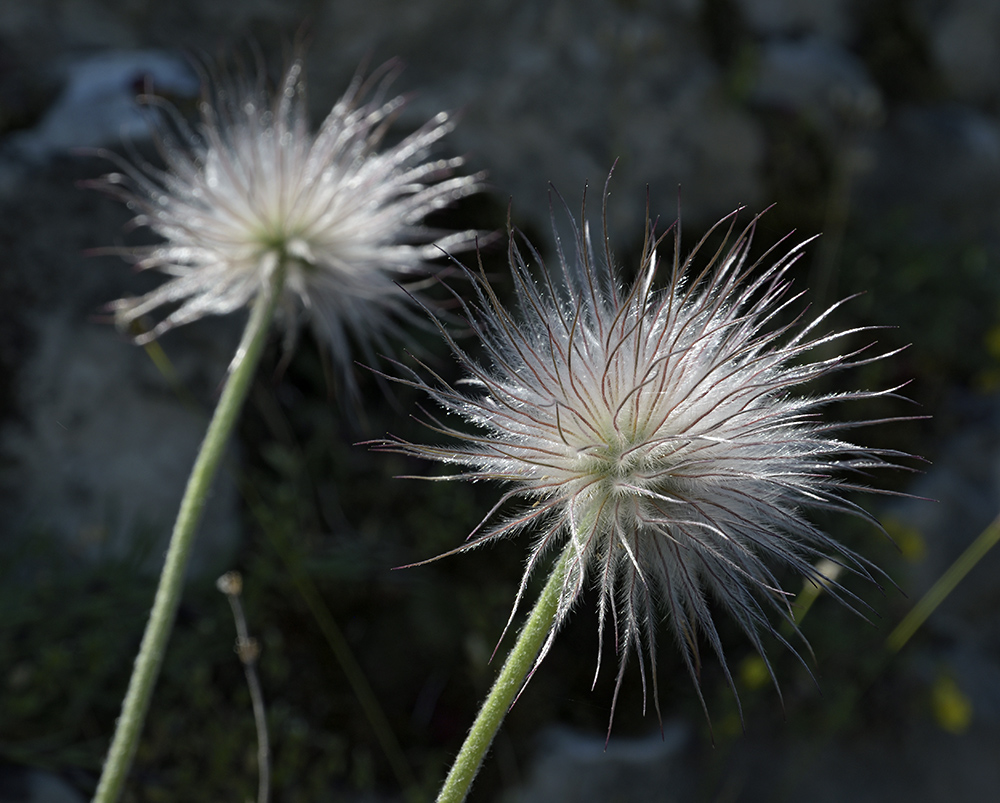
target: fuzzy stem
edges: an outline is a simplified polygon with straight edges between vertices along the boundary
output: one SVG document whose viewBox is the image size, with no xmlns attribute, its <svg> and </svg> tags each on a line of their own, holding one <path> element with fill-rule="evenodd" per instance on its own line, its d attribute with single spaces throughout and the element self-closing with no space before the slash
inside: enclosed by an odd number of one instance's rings
<svg viewBox="0 0 1000 803">
<path fill-rule="evenodd" d="M 256 298 L 229 374 L 188 480 L 171 537 L 153 605 L 107 757 L 93 803 L 116 803 L 133 759 L 180 600 L 190 551 L 212 482 L 245 399 L 260 358 L 284 279 L 285 271 L 283 259 L 270 278 L 269 286 L 261 291 Z"/>
<path fill-rule="evenodd" d="M 534 664 L 544 641 L 552 629 L 571 551 L 568 546 L 556 564 L 526 623 L 509 655 L 479 713 L 444 783 L 437 799 L 437 803 L 460 803 L 464 801 L 479 770 L 485 755 L 513 702 L 516 698 Z"/>
</svg>

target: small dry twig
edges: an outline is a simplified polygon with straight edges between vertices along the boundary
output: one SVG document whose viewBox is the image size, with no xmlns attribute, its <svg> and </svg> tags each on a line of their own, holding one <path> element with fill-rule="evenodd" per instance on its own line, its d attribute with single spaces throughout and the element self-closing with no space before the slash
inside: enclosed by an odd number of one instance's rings
<svg viewBox="0 0 1000 803">
<path fill-rule="evenodd" d="M 270 784 L 270 755 L 268 734 L 262 689 L 256 670 L 256 663 L 260 653 L 260 646 L 257 640 L 249 636 L 247 625 L 240 598 L 242 590 L 242 578 L 239 572 L 231 571 L 219 577 L 216 584 L 218 589 L 227 596 L 234 615 L 237 633 L 235 650 L 243 664 L 250 692 L 258 740 L 258 770 L 259 774 L 258 803 L 268 803 Z"/>
</svg>

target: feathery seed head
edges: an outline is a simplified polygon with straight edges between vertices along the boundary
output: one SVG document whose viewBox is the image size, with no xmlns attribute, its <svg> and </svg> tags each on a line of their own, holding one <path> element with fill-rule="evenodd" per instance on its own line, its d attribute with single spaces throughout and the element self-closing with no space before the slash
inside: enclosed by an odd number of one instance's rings
<svg viewBox="0 0 1000 803">
<path fill-rule="evenodd" d="M 292 62 L 275 93 L 268 90 L 263 79 L 217 77 L 206 79 L 197 128 L 190 127 L 173 108 L 163 107 L 173 125 L 161 127 L 158 143 L 166 168 L 132 164 L 109 154 L 121 171 L 105 176 L 101 186 L 139 211 L 133 224 L 153 229 L 165 242 L 148 248 L 115 250 L 134 259 L 139 269 L 155 268 L 173 277 L 143 297 L 122 299 L 113 304 L 119 324 L 126 325 L 166 304 L 177 307 L 137 341 L 145 342 L 172 328 L 210 314 L 224 314 L 242 307 L 267 288 L 271 272 L 284 261 L 287 276 L 280 308 L 294 337 L 294 320 L 303 308 L 321 340 L 327 340 L 349 383 L 348 339 L 353 339 L 370 358 L 373 343 L 381 343 L 409 313 L 407 296 L 395 283 L 401 278 L 429 270 L 427 260 L 441 256 L 441 249 L 458 250 L 473 244 L 475 232 L 444 233 L 426 228 L 421 221 L 430 213 L 480 189 L 482 176 L 454 176 L 461 158 L 428 160 L 429 151 L 454 125 L 448 114 L 439 114 L 395 146 L 375 150 L 405 99 L 384 97 L 398 69 L 390 62 L 365 81 L 358 75 L 314 134 L 307 121 L 303 64 Z"/>
<path fill-rule="evenodd" d="M 774 567 L 790 568 L 815 582 L 829 582 L 814 565 L 826 555 L 873 581 L 873 567 L 810 523 L 803 513 L 812 507 L 867 515 L 844 495 L 855 488 L 849 475 L 891 465 L 894 454 L 862 448 L 840 439 L 818 417 L 819 409 L 835 400 L 872 398 L 892 391 L 861 391 L 845 394 L 799 395 L 798 387 L 836 370 L 878 359 L 860 353 L 811 359 L 809 354 L 851 332 L 818 333 L 834 306 L 810 322 L 781 323 L 795 300 L 786 272 L 801 252 L 801 243 L 769 266 L 749 258 L 755 220 L 733 240 L 735 214 L 716 225 L 730 230 L 725 243 L 699 267 L 708 235 L 682 260 L 679 227 L 674 230 L 674 259 L 664 272 L 656 250 L 662 243 L 649 228 L 636 281 L 626 285 L 614 264 L 606 234 L 596 253 L 586 223 L 574 228 L 575 254 L 566 254 L 558 240 L 558 268 L 547 271 L 529 243 L 530 255 L 541 266 L 536 276 L 511 232 L 508 260 L 516 289 L 516 311 L 505 306 L 483 274 L 470 274 L 478 297 L 463 310 L 486 355 L 484 365 L 440 327 L 468 377 L 456 386 L 413 370 L 405 382 L 421 389 L 473 428 L 434 421 L 433 428 L 458 440 L 460 445 L 425 445 L 389 438 L 378 446 L 465 467 L 455 478 L 499 480 L 510 487 L 460 551 L 530 528 L 535 536 L 514 608 L 518 606 L 529 578 L 547 553 L 567 547 L 571 554 L 554 625 L 537 661 L 545 656 L 559 627 L 588 584 L 598 593 L 599 641 L 610 626 L 620 659 L 615 699 L 630 649 L 638 653 L 644 688 L 646 655 L 656 684 L 654 636 L 661 616 L 669 622 L 697 687 L 700 641 L 704 639 L 726 665 L 711 611 L 713 604 L 731 613 L 763 656 L 762 631 L 783 640 L 771 623 L 772 608 L 787 619 L 789 595 L 777 583 Z M 849 605 L 858 601 L 842 587 L 830 581 L 829 591 Z M 527 504 L 497 520 L 501 507 L 519 498 Z"/>
</svg>

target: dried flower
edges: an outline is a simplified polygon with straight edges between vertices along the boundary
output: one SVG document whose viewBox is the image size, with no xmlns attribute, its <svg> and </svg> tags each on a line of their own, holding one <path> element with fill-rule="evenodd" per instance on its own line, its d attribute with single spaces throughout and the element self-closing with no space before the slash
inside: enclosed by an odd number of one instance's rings
<svg viewBox="0 0 1000 803">
<path fill-rule="evenodd" d="M 731 243 L 735 213 L 712 228 L 729 228 L 725 241 L 702 268 L 697 265 L 709 236 L 682 260 L 679 227 L 675 229 L 674 256 L 666 287 L 657 289 L 659 239 L 649 226 L 636 281 L 627 287 L 614 263 L 605 232 L 602 251 L 595 252 L 587 227 L 574 226 L 576 255 L 558 249 L 558 270 L 542 270 L 536 279 L 512 232 L 508 257 L 516 291 L 517 312 L 505 306 L 483 273 L 470 273 L 478 297 L 463 312 L 486 352 L 485 365 L 440 328 L 468 376 L 456 385 L 407 369 L 406 383 L 422 390 L 474 429 L 433 420 L 432 428 L 465 444 L 421 445 L 390 437 L 378 447 L 465 467 L 468 471 L 438 479 L 499 480 L 510 487 L 458 552 L 530 529 L 534 539 L 513 610 L 545 556 L 567 544 L 571 554 L 553 626 L 537 660 L 543 660 L 559 627 L 588 584 L 597 589 L 600 643 L 607 628 L 613 628 L 620 661 L 614 696 L 616 700 L 629 651 L 636 649 L 645 688 L 645 651 L 656 684 L 655 636 L 661 613 L 669 622 L 697 687 L 700 639 L 705 639 L 725 666 L 723 647 L 712 616 L 713 603 L 733 616 L 763 657 L 762 631 L 784 641 L 770 620 L 772 609 L 788 620 L 788 593 L 780 589 L 773 567 L 788 567 L 851 605 L 858 600 L 815 565 L 825 555 L 872 581 L 877 569 L 806 520 L 810 507 L 867 515 L 844 495 L 858 487 L 849 476 L 889 465 L 894 453 L 862 448 L 834 436 L 839 425 L 820 422 L 819 409 L 834 401 L 869 399 L 892 391 L 796 395 L 795 388 L 829 373 L 884 357 L 855 353 L 810 359 L 808 355 L 854 332 L 817 333 L 837 304 L 810 322 L 782 322 L 796 299 L 787 273 L 805 244 L 799 244 L 769 267 L 748 259 L 757 218 Z M 498 512 L 514 499 L 527 504 L 504 517 Z"/>
<path fill-rule="evenodd" d="M 369 356 L 408 311 L 408 296 L 395 284 L 401 278 L 429 270 L 426 261 L 474 243 L 473 231 L 445 235 L 421 225 L 427 214 L 479 189 L 481 176 L 452 176 L 462 158 L 427 161 L 429 149 L 454 126 L 447 114 L 439 114 L 414 133 L 379 153 L 375 150 L 405 99 L 383 99 L 396 70 L 390 63 L 366 81 L 357 76 L 314 135 L 308 128 L 302 63 L 295 60 L 285 74 L 277 92 L 271 94 L 260 79 L 207 79 L 197 129 L 192 129 L 170 108 L 173 126 L 161 126 L 158 145 L 166 166 L 162 170 L 145 163 L 135 166 L 110 154 L 122 171 L 105 176 L 101 185 L 139 211 L 133 225 L 150 227 L 166 241 L 148 248 L 115 250 L 133 258 L 140 269 L 155 268 L 174 277 L 142 297 L 121 299 L 113 305 L 118 323 L 125 326 L 163 305 L 179 305 L 137 341 L 149 341 L 171 328 L 210 314 L 226 314 L 245 305 L 266 288 L 278 262 L 285 260 L 287 275 L 280 311 L 288 323 L 303 308 L 321 340 L 327 341 L 346 375 L 350 366 L 348 339 L 353 339 Z"/>
</svg>

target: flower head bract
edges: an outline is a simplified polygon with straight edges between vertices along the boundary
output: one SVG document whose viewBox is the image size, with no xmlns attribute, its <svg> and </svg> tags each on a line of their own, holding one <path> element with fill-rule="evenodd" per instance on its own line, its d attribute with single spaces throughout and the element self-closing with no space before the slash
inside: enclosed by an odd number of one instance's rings
<svg viewBox="0 0 1000 803">
<path fill-rule="evenodd" d="M 396 71 L 391 62 L 366 80 L 357 76 L 314 134 L 308 124 L 302 62 L 295 60 L 274 92 L 260 79 L 224 77 L 206 78 L 198 126 L 190 127 L 172 107 L 163 106 L 170 124 L 160 126 L 157 143 L 166 166 L 136 165 L 112 155 L 121 171 L 106 175 L 100 185 L 139 211 L 132 224 L 149 228 L 164 239 L 160 244 L 138 249 L 115 249 L 134 259 L 139 269 L 157 269 L 172 277 L 142 297 L 121 299 L 113 305 L 118 323 L 125 326 L 168 304 L 173 310 L 136 340 L 145 343 L 171 328 L 208 315 L 233 312 L 267 290 L 270 276 L 281 262 L 286 273 L 279 308 L 294 337 L 294 321 L 304 310 L 320 340 L 328 343 L 345 376 L 350 371 L 349 344 L 352 340 L 369 356 L 409 313 L 409 297 L 396 283 L 430 270 L 426 261 L 473 244 L 475 232 L 444 233 L 424 226 L 427 215 L 480 188 L 481 176 L 454 176 L 463 159 L 429 159 L 430 148 L 453 128 L 453 121 L 443 112 L 393 146 L 377 149 L 405 100 L 401 97 L 386 99 L 386 90 Z"/>
<path fill-rule="evenodd" d="M 790 619 L 789 594 L 779 585 L 779 571 L 791 569 L 852 606 L 861 602 L 821 569 L 824 557 L 875 582 L 875 567 L 808 521 L 809 509 L 835 510 L 872 518 L 848 498 L 869 469 L 894 466 L 895 453 L 858 447 L 836 435 L 849 426 L 823 423 L 818 414 L 829 403 L 890 394 L 891 390 L 805 395 L 799 387 L 831 373 L 888 355 L 870 356 L 867 348 L 837 355 L 835 347 L 860 330 L 824 332 L 837 304 L 810 321 L 792 311 L 801 294 L 792 291 L 788 270 L 802 252 L 802 243 L 768 265 L 770 253 L 754 261 L 749 257 L 756 219 L 734 238 L 735 212 L 682 258 L 679 225 L 674 230 L 674 257 L 665 267 L 657 252 L 664 240 L 649 227 L 636 278 L 629 284 L 615 264 L 606 233 L 596 250 L 586 223 L 573 224 L 573 252 L 564 251 L 556 231 L 558 266 L 547 270 L 530 244 L 525 252 L 512 232 L 508 256 L 517 301 L 508 307 L 483 272 L 469 272 L 477 297 L 461 307 L 483 355 L 478 356 L 440 327 L 467 376 L 452 384 L 423 365 L 401 380 L 424 391 L 452 416 L 427 423 L 452 442 L 429 446 L 390 437 L 379 446 L 464 468 L 442 479 L 496 480 L 507 485 L 506 491 L 459 552 L 505 536 L 530 531 L 532 543 L 514 609 L 518 608 L 529 579 L 556 550 L 568 558 L 553 625 L 534 666 L 544 658 L 558 629 L 588 586 L 596 590 L 600 641 L 612 630 L 620 660 L 615 700 L 630 651 L 637 652 L 645 689 L 647 659 L 656 685 L 656 635 L 661 618 L 669 623 L 696 686 L 700 665 L 699 645 L 706 642 L 726 665 L 712 610 L 723 610 L 733 617 L 763 657 L 765 632 L 787 644 L 771 619 Z M 724 243 L 713 251 L 707 243 L 728 228 Z"/>
</svg>

